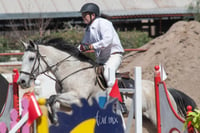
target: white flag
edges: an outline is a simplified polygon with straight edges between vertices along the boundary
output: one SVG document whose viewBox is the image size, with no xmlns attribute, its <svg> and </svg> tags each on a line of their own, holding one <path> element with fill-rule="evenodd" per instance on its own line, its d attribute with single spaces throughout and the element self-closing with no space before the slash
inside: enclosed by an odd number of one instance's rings
<svg viewBox="0 0 200 133">
<path fill-rule="evenodd" d="M 159 68 L 161 79 L 161 81 L 163 81 L 167 79 L 167 76 L 163 66 L 162 66 L 160 63 Z"/>
</svg>

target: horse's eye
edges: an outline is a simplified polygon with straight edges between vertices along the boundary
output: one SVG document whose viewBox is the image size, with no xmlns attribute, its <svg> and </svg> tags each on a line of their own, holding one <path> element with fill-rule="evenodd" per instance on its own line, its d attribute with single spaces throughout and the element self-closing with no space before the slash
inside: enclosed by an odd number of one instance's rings
<svg viewBox="0 0 200 133">
<path fill-rule="evenodd" d="M 29 61 L 33 61 L 34 59 L 34 57 L 30 57 L 29 60 Z"/>
</svg>

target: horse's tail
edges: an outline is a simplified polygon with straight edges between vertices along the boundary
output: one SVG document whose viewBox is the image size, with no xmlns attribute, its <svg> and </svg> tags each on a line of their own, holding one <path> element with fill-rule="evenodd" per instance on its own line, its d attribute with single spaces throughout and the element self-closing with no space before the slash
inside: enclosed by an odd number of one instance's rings
<svg viewBox="0 0 200 133">
<path fill-rule="evenodd" d="M 197 106 L 194 100 L 184 93 L 180 91 L 173 88 L 169 88 L 168 90 L 173 97 L 177 105 L 178 111 L 181 116 L 185 118 L 186 118 L 187 114 L 187 107 L 188 105 L 192 106 L 193 111 Z"/>
</svg>

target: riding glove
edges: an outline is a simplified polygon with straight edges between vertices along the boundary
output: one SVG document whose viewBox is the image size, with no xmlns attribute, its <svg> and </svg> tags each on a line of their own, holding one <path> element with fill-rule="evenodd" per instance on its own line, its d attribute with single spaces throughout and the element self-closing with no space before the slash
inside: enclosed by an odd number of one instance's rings
<svg viewBox="0 0 200 133">
<path fill-rule="evenodd" d="M 90 50 L 90 49 L 89 45 L 85 44 L 80 44 L 80 51 L 82 51 L 82 52 Z"/>
</svg>

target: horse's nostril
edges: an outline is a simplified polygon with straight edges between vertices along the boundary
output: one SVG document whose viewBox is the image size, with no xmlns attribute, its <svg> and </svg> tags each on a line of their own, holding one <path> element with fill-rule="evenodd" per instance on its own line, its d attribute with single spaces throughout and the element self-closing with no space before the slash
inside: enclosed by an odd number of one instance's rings
<svg viewBox="0 0 200 133">
<path fill-rule="evenodd" d="M 21 84 L 24 84 L 25 82 L 25 80 L 21 80 Z"/>
<path fill-rule="evenodd" d="M 17 83 L 20 84 L 24 84 L 25 82 L 25 80 L 21 79 L 20 81 L 19 79 Z"/>
</svg>

